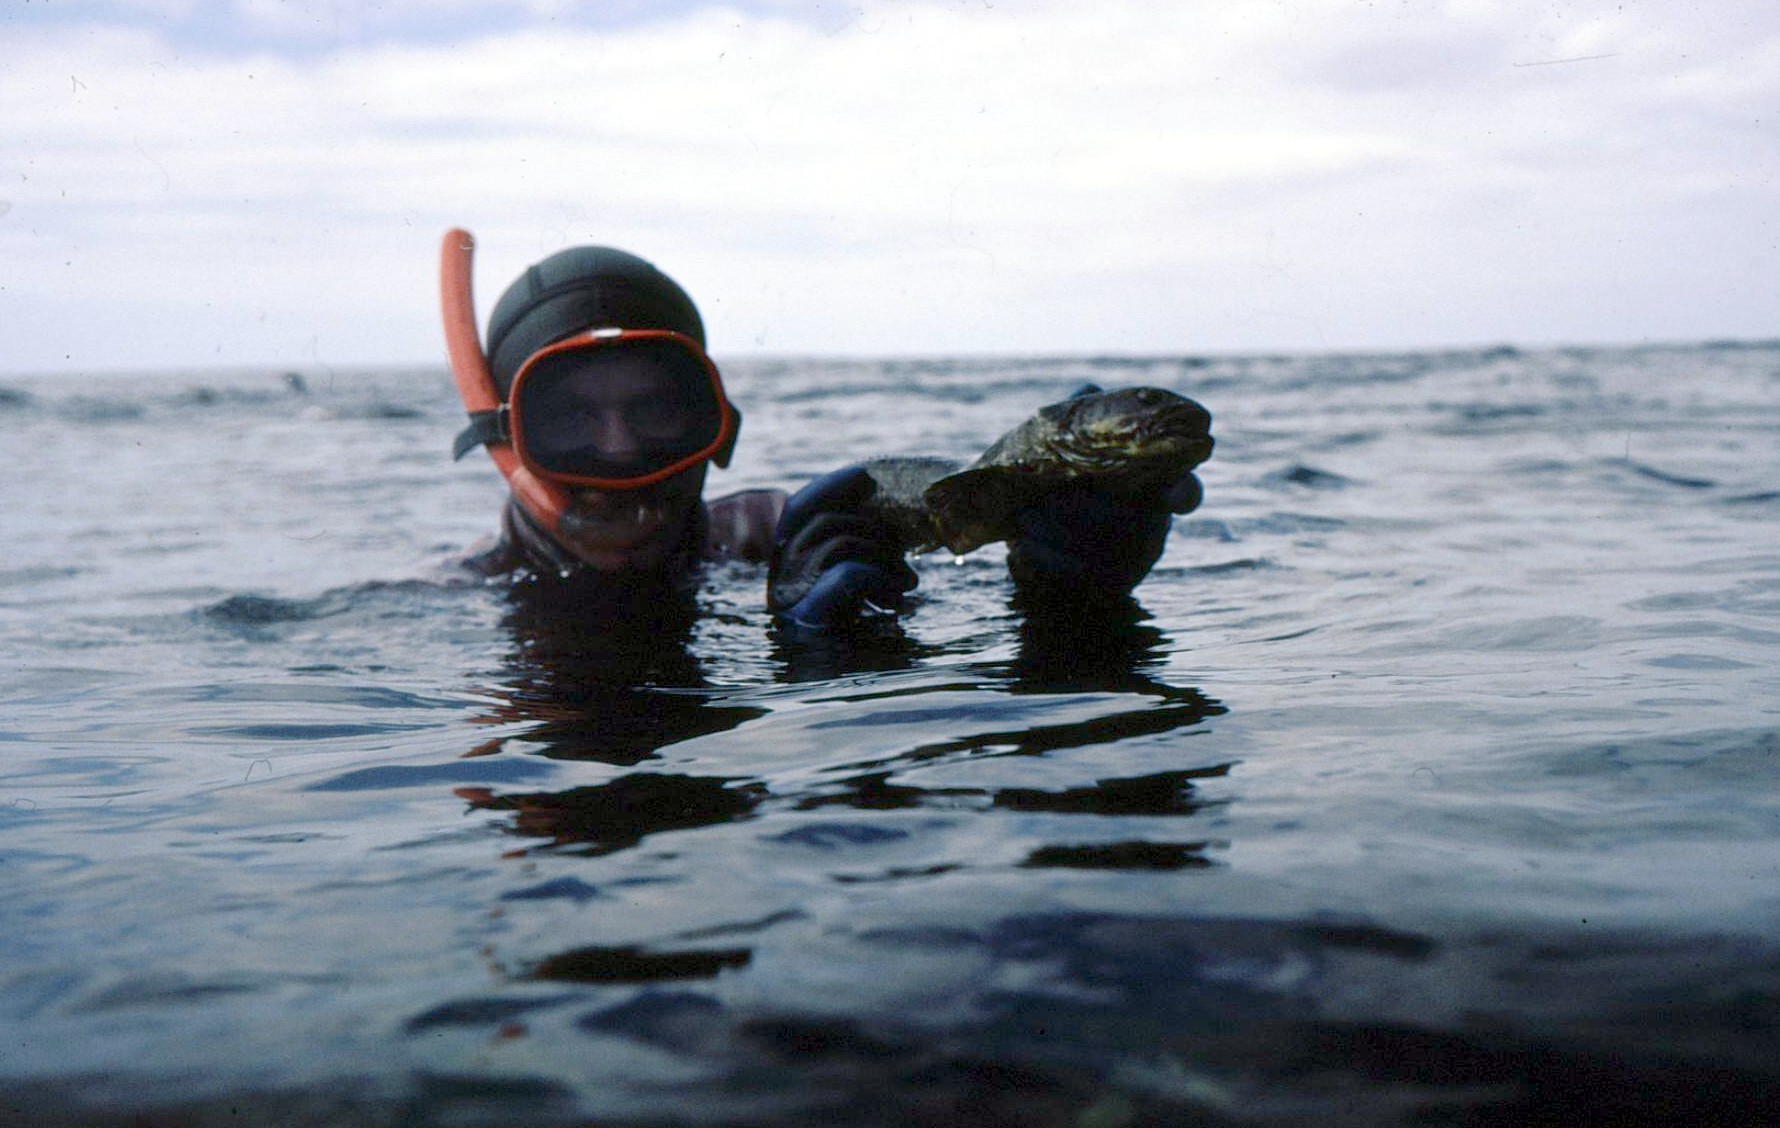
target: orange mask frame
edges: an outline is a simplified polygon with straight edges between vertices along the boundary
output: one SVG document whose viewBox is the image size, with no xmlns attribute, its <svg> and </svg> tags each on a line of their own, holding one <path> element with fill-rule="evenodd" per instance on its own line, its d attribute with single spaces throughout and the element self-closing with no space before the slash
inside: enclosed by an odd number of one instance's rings
<svg viewBox="0 0 1780 1128">
<path fill-rule="evenodd" d="M 544 347 L 527 359 L 514 378 L 508 399 L 510 441 L 522 464 L 540 479 L 563 485 L 582 486 L 614 491 L 647 488 L 708 461 L 720 467 L 727 467 L 740 424 L 740 415 L 727 399 L 719 372 L 694 339 L 670 330 L 640 330 L 594 329 Z M 582 353 L 650 341 L 672 343 L 685 351 L 698 365 L 708 380 L 719 414 L 719 426 L 712 441 L 699 450 L 649 474 L 619 478 L 606 478 L 549 471 L 539 466 L 526 449 L 526 428 L 521 407 L 523 387 L 546 359 L 569 353 Z"/>
</svg>

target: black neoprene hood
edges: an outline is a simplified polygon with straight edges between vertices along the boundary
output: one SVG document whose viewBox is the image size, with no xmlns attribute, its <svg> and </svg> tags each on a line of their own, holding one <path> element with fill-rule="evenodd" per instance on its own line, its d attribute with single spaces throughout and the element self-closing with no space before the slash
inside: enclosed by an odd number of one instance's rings
<svg viewBox="0 0 1780 1128">
<path fill-rule="evenodd" d="M 677 283 L 643 259 L 616 248 L 585 246 L 559 251 L 527 269 L 502 295 L 491 313 L 487 341 L 490 368 L 501 396 L 505 398 L 522 363 L 537 350 L 574 334 L 595 328 L 660 329 L 678 332 L 704 345 L 703 324 L 694 302 Z"/>
</svg>

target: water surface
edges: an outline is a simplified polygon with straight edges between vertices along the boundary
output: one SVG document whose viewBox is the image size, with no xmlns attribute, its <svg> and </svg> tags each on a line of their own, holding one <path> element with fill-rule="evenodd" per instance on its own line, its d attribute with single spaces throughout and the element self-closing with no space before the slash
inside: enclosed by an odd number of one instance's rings
<svg viewBox="0 0 1780 1128">
<path fill-rule="evenodd" d="M 122 1124 L 144 1112 L 208 1123 L 1263 1123 L 1753 1122 L 1780 1104 L 1780 706 L 1780 345 L 1292 357 L 733 363 L 725 371 L 748 420 L 736 462 L 711 488 L 793 484 L 869 453 L 966 455 L 1080 382 L 1159 384 L 1202 400 L 1218 418 L 1204 508 L 1176 522 L 1166 555 L 1133 604 L 1098 613 L 1028 614 L 1013 605 L 1000 550 L 923 558 L 921 595 L 901 634 L 850 646 L 792 647 L 769 629 L 757 567 L 713 568 L 694 600 L 614 633 L 540 614 L 494 587 L 440 582 L 442 563 L 494 529 L 501 485 L 483 459 L 448 460 L 460 412 L 443 371 L 197 374 L 0 383 L 0 452 L 14 468 L 0 577 L 0 1115 L 35 1123 Z"/>
</svg>

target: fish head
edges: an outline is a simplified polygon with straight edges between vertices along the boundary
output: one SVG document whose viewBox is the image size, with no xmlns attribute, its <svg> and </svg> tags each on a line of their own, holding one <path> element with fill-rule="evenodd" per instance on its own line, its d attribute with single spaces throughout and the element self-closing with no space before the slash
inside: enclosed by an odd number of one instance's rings
<svg viewBox="0 0 1780 1128">
<path fill-rule="evenodd" d="M 1139 464 L 1168 463 L 1183 472 L 1208 458 L 1212 449 L 1210 413 L 1195 401 L 1158 387 L 1133 387 L 1082 395 L 1044 408 L 1041 412 L 1051 431 L 1046 444 L 1054 456 L 1083 471 L 1130 469 Z"/>
</svg>

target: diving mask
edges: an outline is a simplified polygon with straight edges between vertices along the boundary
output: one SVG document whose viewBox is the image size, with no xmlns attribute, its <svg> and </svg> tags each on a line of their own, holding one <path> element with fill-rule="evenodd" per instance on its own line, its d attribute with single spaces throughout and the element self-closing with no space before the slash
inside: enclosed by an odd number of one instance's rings
<svg viewBox="0 0 1780 1128">
<path fill-rule="evenodd" d="M 718 369 L 694 340 L 673 331 L 601 329 L 574 336 L 542 348 L 525 361 L 514 378 L 507 402 L 495 411 L 474 413 L 455 450 L 459 455 L 482 443 L 509 443 L 520 462 L 537 477 L 562 486 L 618 490 L 646 488 L 710 460 L 726 466 L 741 418 L 726 397 Z"/>
</svg>

